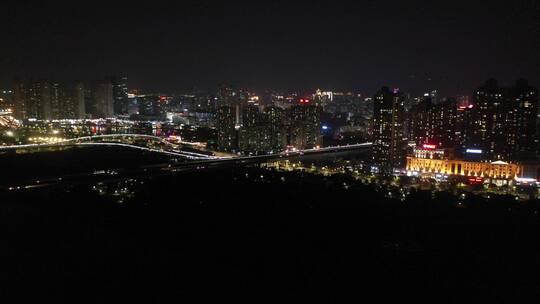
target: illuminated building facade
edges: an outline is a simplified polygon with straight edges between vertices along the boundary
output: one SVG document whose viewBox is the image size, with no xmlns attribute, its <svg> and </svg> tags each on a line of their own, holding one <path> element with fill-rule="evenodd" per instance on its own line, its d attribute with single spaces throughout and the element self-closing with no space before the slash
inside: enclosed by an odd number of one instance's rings
<svg viewBox="0 0 540 304">
<path fill-rule="evenodd" d="M 49 120 L 53 118 L 52 114 L 51 95 L 51 85 L 46 81 L 40 81 L 32 83 L 28 90 L 26 98 L 27 118 L 33 118 L 38 119 Z"/>
<path fill-rule="evenodd" d="M 383 87 L 374 97 L 373 130 L 374 145 L 373 148 L 373 157 L 374 163 L 378 165 L 381 172 L 391 172 L 393 168 L 399 168 L 403 167 L 404 149 L 405 144 L 404 137 L 404 96 L 397 90 L 391 90 L 387 87 Z"/>
<path fill-rule="evenodd" d="M 235 151 L 238 147 L 238 142 L 236 124 L 236 107 L 228 105 L 221 105 L 217 110 L 216 118 L 217 138 L 217 149 L 220 151 L 230 152 Z"/>
<path fill-rule="evenodd" d="M 265 117 L 270 138 L 269 139 L 269 146 L 272 151 L 282 151 L 286 147 L 287 143 L 287 133 L 285 127 L 285 112 L 282 108 L 275 106 L 269 106 L 264 109 Z"/>
<path fill-rule="evenodd" d="M 443 147 L 454 147 L 456 144 L 456 128 L 458 109 L 456 102 L 452 99 L 447 99 L 437 104 L 432 101 L 431 97 L 426 97 L 421 101 L 412 107 L 408 116 L 408 122 L 409 140 L 413 141 L 418 145 L 422 145 L 428 143 L 436 144 Z"/>
<path fill-rule="evenodd" d="M 475 109 L 474 124 L 471 126 L 473 130 L 473 137 L 469 139 L 469 145 L 475 145 L 485 151 L 490 159 L 500 159 L 504 158 L 504 126 L 505 122 L 504 101 L 505 94 L 504 89 L 499 86 L 497 80 L 491 79 L 486 82 L 484 86 L 477 89 L 474 96 L 474 103 Z"/>
<path fill-rule="evenodd" d="M 538 97 L 537 89 L 528 85 L 527 81 L 519 79 L 513 87 L 502 87 L 498 85 L 497 81 L 492 79 L 476 90 L 474 94 L 473 102 L 462 100 L 458 102 L 454 99 L 443 99 L 436 104 L 429 93 L 412 107 L 407 116 L 407 139 L 419 146 L 427 143 L 447 148 L 454 148 L 460 152 L 470 148 L 482 150 L 482 157 L 484 161 L 511 160 L 534 160 L 537 156 L 538 139 L 537 134 Z"/>
<path fill-rule="evenodd" d="M 454 138 L 455 146 L 457 148 L 465 149 L 469 144 L 470 146 L 469 140 L 474 132 L 474 128 L 471 128 L 471 124 L 474 119 L 474 105 L 470 104 L 467 102 L 461 102 L 463 103 L 458 103 L 457 107 Z"/>
<path fill-rule="evenodd" d="M 431 125 L 431 118 L 433 111 L 433 105 L 431 102 L 431 100 L 426 98 L 421 101 L 417 104 L 412 107 L 408 114 L 408 118 L 409 122 L 408 126 L 409 136 L 409 140 L 414 141 L 417 145 L 421 145 L 425 143 L 433 142 L 433 129 Z"/>
<path fill-rule="evenodd" d="M 423 147 L 414 149 L 414 153 L 407 158 L 406 170 L 409 175 L 434 175 L 476 177 L 483 178 L 495 183 L 498 181 L 502 184 L 508 184 L 508 182 L 522 176 L 523 174 L 523 166 L 502 161 L 488 162 L 454 159 L 445 149 L 439 149 L 434 145 L 424 145 Z M 467 153 L 481 153 L 481 150 L 469 149 Z"/>
<path fill-rule="evenodd" d="M 247 105 L 249 100 L 249 93 L 245 90 L 236 88 L 229 85 L 223 84 L 218 87 L 217 97 L 219 104 L 225 106 L 231 106 L 235 108 L 235 126 L 239 128 L 242 124 L 242 117 L 243 107 Z"/>
<path fill-rule="evenodd" d="M 216 116 L 216 126 L 218 138 L 217 142 L 218 150 L 222 151 L 261 154 L 272 152 L 276 153 L 285 150 L 288 144 L 297 149 L 310 149 L 322 145 L 320 114 L 321 108 L 312 103 L 311 99 L 303 98 L 286 110 L 276 105 L 264 107 L 252 104 L 243 106 L 240 115 L 238 113 L 239 105 L 223 105 L 218 108 Z M 242 124 L 238 125 L 238 115 Z"/>
<path fill-rule="evenodd" d="M 270 150 L 270 130 L 266 124 L 266 120 L 263 113 L 262 114 L 258 106 L 249 105 L 242 108 L 242 125 L 239 129 L 238 136 L 239 147 L 240 151 L 247 153 L 251 152 L 252 153 L 265 152 Z"/>
<path fill-rule="evenodd" d="M 472 127 L 473 133 L 468 146 L 475 145 L 486 151 L 490 160 L 507 159 L 531 159 L 536 157 L 537 144 L 536 129 L 538 105 L 538 92 L 536 88 L 529 86 L 527 80 L 518 80 L 513 87 L 500 87 L 495 80 L 489 80 L 484 86 L 476 90 L 474 98 L 474 114 Z"/>
<path fill-rule="evenodd" d="M 506 146 L 506 154 L 509 159 L 532 159 L 536 157 L 537 149 L 538 145 L 536 133 L 537 116 L 538 108 L 538 93 L 537 89 L 529 85 L 526 80 L 519 80 L 514 87 L 510 87 L 509 91 L 506 111 L 508 116 L 505 123 L 507 129 L 505 133 L 506 137 L 505 148 Z"/>
<path fill-rule="evenodd" d="M 455 99 L 449 98 L 442 101 L 435 105 L 435 109 L 433 117 L 434 133 L 434 137 L 433 139 L 435 143 L 442 147 L 450 148 L 456 146 L 457 142 L 456 137 L 457 109 L 457 103 Z"/>
<path fill-rule="evenodd" d="M 238 133 L 239 150 L 245 153 L 265 153 L 271 150 L 270 145 L 270 134 L 269 130 L 266 126 L 262 125 L 257 125 L 249 127 L 241 127 Z"/>
<path fill-rule="evenodd" d="M 298 102 L 289 109 L 290 119 L 290 145 L 298 149 L 310 149 L 322 145 L 321 122 L 320 124 L 321 107 L 313 104 L 311 100 L 306 98 L 301 98 Z"/>
<path fill-rule="evenodd" d="M 262 153 L 283 151 L 286 147 L 287 143 L 287 135 L 285 125 L 285 111 L 279 107 L 275 106 L 266 107 L 263 112 L 258 106 L 246 106 L 243 112 L 243 123 L 239 133 L 239 140 L 240 150 L 244 152 L 255 152 Z"/>
<path fill-rule="evenodd" d="M 14 84 L 14 100 L 15 116 L 19 119 L 36 119 L 43 120 L 66 119 L 79 119 L 85 117 L 84 93 L 84 86 L 81 84 L 76 85 L 72 90 L 67 89 L 65 86 L 59 83 L 50 83 L 46 81 L 42 81 L 34 82 L 29 84 L 22 81 L 16 81 Z"/>
<path fill-rule="evenodd" d="M 407 164 L 406 168 L 408 172 L 429 173 L 435 173 L 447 175 L 458 175 L 472 177 L 479 177 L 497 179 L 504 179 L 509 180 L 518 177 L 522 174 L 522 166 L 501 161 L 491 162 L 476 162 L 459 160 L 439 159 L 430 159 L 411 157 L 407 157 Z"/>
</svg>

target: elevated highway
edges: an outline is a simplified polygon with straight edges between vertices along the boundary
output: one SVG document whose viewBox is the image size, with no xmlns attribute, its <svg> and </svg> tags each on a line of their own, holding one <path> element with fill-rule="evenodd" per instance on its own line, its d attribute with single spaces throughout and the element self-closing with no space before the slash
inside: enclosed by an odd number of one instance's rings
<svg viewBox="0 0 540 304">
<path fill-rule="evenodd" d="M 88 136 L 63 140 L 52 143 L 5 146 L 0 146 L 0 151 L 30 151 L 61 146 L 118 146 L 135 149 L 181 157 L 191 160 L 206 159 L 215 159 L 216 157 L 200 153 L 196 153 L 187 151 L 182 151 L 182 145 L 176 145 L 156 136 L 136 134 L 113 134 L 111 135 L 106 135 Z"/>
<path fill-rule="evenodd" d="M 168 155 L 185 157 L 188 161 L 177 163 L 173 162 L 151 165 L 142 164 L 131 169 L 119 168 L 106 169 L 98 168 L 91 172 L 71 172 L 67 175 L 42 178 L 34 178 L 8 185 L 0 185 L 0 189 L 12 191 L 48 187 L 61 187 L 80 184 L 90 184 L 100 182 L 110 182 L 119 181 L 131 178 L 144 178 L 193 172 L 194 171 L 248 166 L 287 160 L 293 160 L 298 161 L 334 157 L 342 155 L 353 155 L 364 157 L 370 156 L 372 144 L 367 143 L 343 146 L 337 146 L 314 149 L 310 149 L 265 155 L 230 157 L 218 157 L 188 152 L 143 147 L 119 142 L 107 141 L 118 136 L 100 136 L 98 137 L 79 138 L 48 146 L 67 145 L 107 147 L 118 146 L 166 154 Z M 139 137 L 157 141 L 166 146 L 173 145 L 160 138 L 145 135 Z M 42 147 L 44 145 L 26 145 L 26 148 Z M 14 149 L 19 146 L 0 147 L 0 149 Z M 93 141 L 97 139 L 107 139 L 105 141 Z M 134 135 L 126 135 L 132 137 Z"/>
</svg>

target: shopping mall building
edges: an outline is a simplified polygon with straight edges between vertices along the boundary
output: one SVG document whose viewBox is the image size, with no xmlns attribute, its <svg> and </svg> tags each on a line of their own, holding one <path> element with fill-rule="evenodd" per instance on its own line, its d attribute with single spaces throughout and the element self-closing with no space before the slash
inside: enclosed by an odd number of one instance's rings
<svg viewBox="0 0 540 304">
<path fill-rule="evenodd" d="M 483 182 L 495 184 L 500 186 L 505 185 L 511 185 L 517 183 L 536 183 L 536 168 L 526 167 L 535 165 L 526 165 L 501 161 L 490 162 L 481 159 L 482 150 L 473 149 L 467 149 L 462 160 L 454 157 L 452 151 L 447 149 L 439 149 L 433 145 L 424 145 L 421 147 L 416 147 L 412 149 L 412 153 L 407 157 L 406 166 L 407 175 L 412 176 L 438 177 L 459 176 L 474 178 L 480 178 Z"/>
</svg>

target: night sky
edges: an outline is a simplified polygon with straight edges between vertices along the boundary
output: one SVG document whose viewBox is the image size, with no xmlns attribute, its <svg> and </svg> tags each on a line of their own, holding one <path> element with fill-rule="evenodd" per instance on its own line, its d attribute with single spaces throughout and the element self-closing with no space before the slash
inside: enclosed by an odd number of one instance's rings
<svg viewBox="0 0 540 304">
<path fill-rule="evenodd" d="M 180 92 L 193 88 L 214 89 L 218 83 L 225 82 L 255 90 L 268 88 L 306 90 L 318 87 L 331 90 L 350 90 L 371 94 L 384 84 L 415 93 L 428 89 L 438 89 L 445 95 L 470 94 L 472 89 L 492 76 L 508 84 L 520 77 L 528 78 L 533 85 L 540 86 L 540 1 L 514 0 L 499 4 L 494 1 L 363 1 L 353 5 L 345 1 L 224 1 L 220 5 L 210 1 L 147 1 L 141 5 L 138 1 L 107 2 L 91 1 L 50 4 L 46 1 L 3 3 L 0 15 L 0 86 L 9 87 L 14 77 L 43 77 L 64 82 L 98 80 L 109 74 L 126 75 L 130 78 L 130 85 L 147 91 Z"/>
</svg>

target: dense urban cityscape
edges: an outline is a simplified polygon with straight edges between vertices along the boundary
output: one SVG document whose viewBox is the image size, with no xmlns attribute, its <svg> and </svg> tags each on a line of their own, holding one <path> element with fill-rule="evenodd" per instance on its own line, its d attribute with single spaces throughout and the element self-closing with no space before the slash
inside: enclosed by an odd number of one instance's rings
<svg viewBox="0 0 540 304">
<path fill-rule="evenodd" d="M 128 86 L 128 77 L 108 77 L 92 86 L 79 83 L 71 87 L 54 82 L 44 81 L 15 81 L 13 87 L 2 90 L 2 144 L 4 148 L 32 144 L 61 144 L 76 138 L 118 134 L 151 135 L 172 142 L 189 144 L 194 150 L 211 155 L 230 157 L 245 155 L 265 155 L 349 145 L 372 143 L 372 155 L 353 165 L 355 174 L 380 180 L 390 176 L 401 180 L 400 184 L 409 187 L 441 186 L 450 191 L 466 190 L 490 196 L 496 194 L 514 195 L 519 201 L 538 198 L 540 120 L 538 90 L 522 78 L 511 86 L 500 85 L 494 78 L 487 81 L 468 96 L 448 97 L 439 96 L 437 89 L 427 89 L 425 94 L 414 96 L 395 88 L 384 87 L 373 95 L 349 92 L 338 92 L 319 89 L 306 93 L 280 93 L 268 90 L 260 94 L 228 85 L 220 85 L 214 93 L 192 92 L 188 94 L 146 94 Z"/>
<path fill-rule="evenodd" d="M 135 302 L 158 303 L 340 303 L 361 302 L 528 303 L 538 299 L 540 259 L 540 55 L 540 1 L 532 0 L 502 1 L 293 1 L 275 0 L 108 2 L 69 3 L 19 0 L 4 3 L 0 17 L 0 301 L 7 303 L 118 303 Z"/>
</svg>

